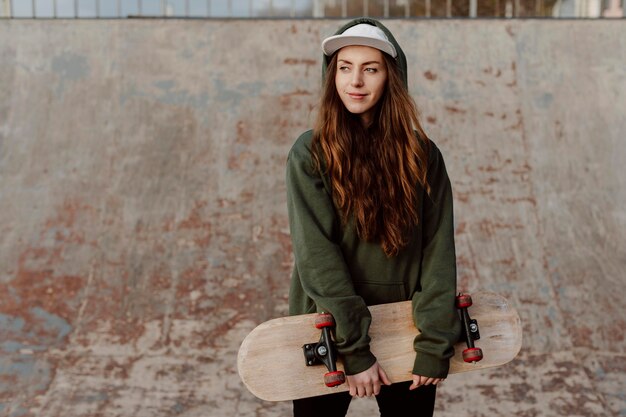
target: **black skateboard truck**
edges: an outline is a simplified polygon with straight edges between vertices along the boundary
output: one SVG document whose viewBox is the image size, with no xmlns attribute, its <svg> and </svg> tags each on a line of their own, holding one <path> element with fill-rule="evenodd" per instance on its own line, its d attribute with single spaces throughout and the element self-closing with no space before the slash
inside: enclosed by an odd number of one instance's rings
<svg viewBox="0 0 626 417">
<path fill-rule="evenodd" d="M 458 308 L 462 325 L 462 336 L 465 340 L 467 347 L 462 354 L 464 362 L 473 363 L 480 361 L 483 357 L 482 349 L 475 347 L 474 341 L 480 339 L 479 327 L 477 321 L 471 318 L 467 309 L 472 305 L 472 300 L 470 294 L 459 294 L 456 298 L 456 307 Z"/>
<path fill-rule="evenodd" d="M 331 336 L 331 330 L 335 325 L 334 319 L 331 314 L 325 313 L 321 313 L 316 318 L 315 323 L 315 327 L 321 330 L 321 334 L 319 342 L 308 343 L 303 345 L 303 349 L 306 363 L 306 366 L 313 366 L 321 364 L 325 365 L 328 371 L 324 376 L 324 381 L 326 386 L 333 387 L 343 384 L 345 381 L 345 372 L 337 370 L 336 364 L 337 354 L 335 346 Z"/>
</svg>

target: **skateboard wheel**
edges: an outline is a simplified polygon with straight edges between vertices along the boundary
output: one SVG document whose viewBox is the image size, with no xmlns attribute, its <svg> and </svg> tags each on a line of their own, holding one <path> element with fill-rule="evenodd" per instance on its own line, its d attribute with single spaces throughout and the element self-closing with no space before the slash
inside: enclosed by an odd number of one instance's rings
<svg viewBox="0 0 626 417">
<path fill-rule="evenodd" d="M 462 354 L 463 356 L 463 360 L 468 363 L 480 361 L 483 357 L 482 349 L 478 348 L 469 348 L 464 350 Z"/>
<path fill-rule="evenodd" d="M 466 308 L 471 306 L 472 304 L 472 299 L 470 295 L 468 294 L 462 294 L 456 297 L 456 304 L 457 308 Z"/>
<path fill-rule="evenodd" d="M 335 324 L 334 319 L 332 315 L 328 313 L 321 313 L 316 317 L 315 322 L 315 326 L 317 329 L 321 329 L 327 327 L 333 327 Z"/>
<path fill-rule="evenodd" d="M 329 372 L 324 375 L 324 381 L 326 386 L 330 387 L 334 387 L 343 384 L 345 381 L 345 376 L 344 372 L 340 371 L 336 371 L 332 372 Z"/>
</svg>

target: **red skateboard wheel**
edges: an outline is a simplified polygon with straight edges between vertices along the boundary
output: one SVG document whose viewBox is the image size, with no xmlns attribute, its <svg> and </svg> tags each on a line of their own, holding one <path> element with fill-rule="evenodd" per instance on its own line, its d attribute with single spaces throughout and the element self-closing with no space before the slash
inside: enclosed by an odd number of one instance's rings
<svg viewBox="0 0 626 417">
<path fill-rule="evenodd" d="M 479 348 L 469 348 L 464 350 L 462 354 L 463 358 L 464 361 L 469 363 L 473 362 L 477 362 L 481 360 L 483 358 L 483 354 L 481 349 Z"/>
<path fill-rule="evenodd" d="M 334 387 L 343 384 L 345 381 L 345 376 L 344 372 L 340 371 L 337 371 L 333 372 L 329 372 L 324 375 L 324 381 L 326 386 L 330 387 Z"/>
<path fill-rule="evenodd" d="M 327 327 L 333 327 L 335 324 L 334 319 L 332 315 L 328 313 L 321 313 L 316 317 L 315 322 L 315 326 L 317 329 L 321 329 Z"/>
<path fill-rule="evenodd" d="M 462 294 L 456 297 L 456 304 L 457 308 L 466 308 L 471 306 L 472 304 L 472 299 L 470 295 L 468 294 Z"/>
</svg>

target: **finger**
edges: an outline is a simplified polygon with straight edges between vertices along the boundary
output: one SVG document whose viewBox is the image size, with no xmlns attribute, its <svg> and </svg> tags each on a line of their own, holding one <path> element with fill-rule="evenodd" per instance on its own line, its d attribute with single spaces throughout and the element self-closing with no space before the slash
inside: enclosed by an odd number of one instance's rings
<svg viewBox="0 0 626 417">
<path fill-rule="evenodd" d="M 366 393 L 365 388 L 361 385 L 357 387 L 357 394 L 359 398 L 363 398 L 364 397 Z"/>
<path fill-rule="evenodd" d="M 355 397 L 357 394 L 357 390 L 355 385 L 348 382 L 349 388 L 349 392 L 352 397 Z M 349 378 L 348 381 L 350 381 Z"/>
<path fill-rule="evenodd" d="M 381 386 L 381 381 L 378 381 L 374 383 L 373 388 L 373 394 L 377 396 L 378 395 L 380 394 Z"/>
<path fill-rule="evenodd" d="M 388 377 L 385 371 L 381 368 L 379 368 L 379 376 L 382 382 L 386 385 L 391 385 L 391 382 Z"/>
<path fill-rule="evenodd" d="M 367 384 L 365 387 L 367 397 L 371 397 L 372 396 L 374 392 L 374 388 L 372 384 Z"/>
<path fill-rule="evenodd" d="M 434 380 L 434 378 L 427 378 L 425 382 L 424 381 L 424 385 L 431 385 Z"/>
</svg>

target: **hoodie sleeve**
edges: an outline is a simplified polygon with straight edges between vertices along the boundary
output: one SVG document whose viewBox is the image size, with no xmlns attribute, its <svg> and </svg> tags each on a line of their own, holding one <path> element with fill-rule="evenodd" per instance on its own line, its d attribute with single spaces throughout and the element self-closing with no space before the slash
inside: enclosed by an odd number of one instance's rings
<svg viewBox="0 0 626 417">
<path fill-rule="evenodd" d="M 298 140 L 288 155 L 286 175 L 288 209 L 290 230 L 296 267 L 303 291 L 316 303 L 318 311 L 330 312 L 334 317 L 336 324 L 336 339 L 338 351 L 342 356 L 346 373 L 351 375 L 364 371 L 373 365 L 376 359 L 370 351 L 368 331 L 371 321 L 371 316 L 362 297 L 356 295 L 349 272 L 338 243 L 332 237 L 337 235 L 334 229 L 338 224 L 331 198 L 325 187 L 321 176 L 313 170 L 310 151 Z"/>
<path fill-rule="evenodd" d="M 456 262 L 454 236 L 453 203 L 451 186 L 442 156 L 438 148 L 431 142 L 428 173 L 428 179 L 431 189 L 431 195 L 425 194 L 423 217 L 423 246 L 421 268 L 421 291 L 415 292 L 412 298 L 413 314 L 416 327 L 421 331 L 414 341 L 414 346 L 416 353 L 413 374 L 438 378 L 445 378 L 449 370 L 449 358 L 454 355 L 453 345 L 458 341 L 461 329 L 455 306 L 456 280 Z"/>
</svg>

